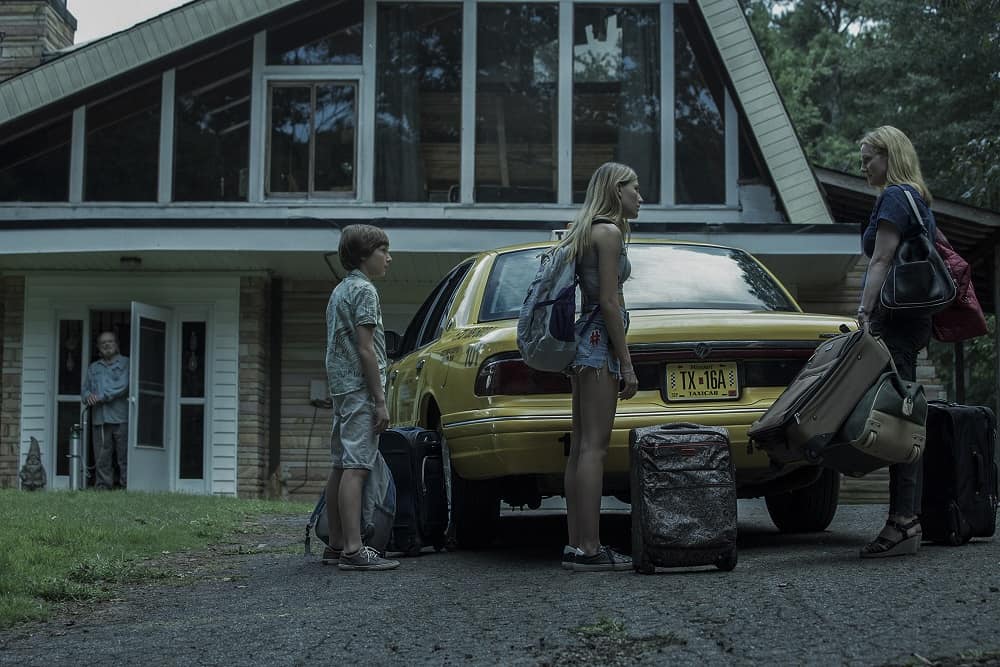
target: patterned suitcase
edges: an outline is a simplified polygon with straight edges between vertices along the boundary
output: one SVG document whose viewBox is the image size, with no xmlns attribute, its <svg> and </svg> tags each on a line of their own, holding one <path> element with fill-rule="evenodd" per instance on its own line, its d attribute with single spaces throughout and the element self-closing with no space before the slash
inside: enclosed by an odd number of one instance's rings
<svg viewBox="0 0 1000 667">
<path fill-rule="evenodd" d="M 634 568 L 640 573 L 652 573 L 656 566 L 673 567 L 715 564 L 721 570 L 731 571 L 737 563 L 737 505 L 734 468 L 727 431 L 723 428 L 684 423 L 675 423 L 632 430 L 630 434 L 630 474 L 632 501 L 632 553 Z"/>
</svg>

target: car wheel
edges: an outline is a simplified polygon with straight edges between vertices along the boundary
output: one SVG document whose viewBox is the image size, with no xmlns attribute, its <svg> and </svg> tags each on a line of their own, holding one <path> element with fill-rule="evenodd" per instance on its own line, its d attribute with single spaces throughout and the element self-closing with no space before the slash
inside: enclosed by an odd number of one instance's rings
<svg viewBox="0 0 1000 667">
<path fill-rule="evenodd" d="M 456 540 L 460 548 L 469 549 L 481 549 L 491 545 L 498 533 L 500 513 L 500 496 L 498 484 L 495 480 L 476 481 L 463 479 L 452 471 L 452 517 Z"/>
<path fill-rule="evenodd" d="M 766 505 L 772 521 L 781 532 L 792 533 L 821 532 L 829 526 L 837 510 L 840 482 L 840 474 L 833 470 L 825 469 L 815 482 L 805 487 L 788 492 L 765 496 Z"/>
</svg>

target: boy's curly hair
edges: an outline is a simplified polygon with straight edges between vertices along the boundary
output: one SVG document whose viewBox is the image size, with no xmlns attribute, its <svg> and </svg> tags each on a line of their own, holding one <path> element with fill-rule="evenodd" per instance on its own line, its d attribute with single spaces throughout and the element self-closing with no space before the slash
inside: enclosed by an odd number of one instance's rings
<svg viewBox="0 0 1000 667">
<path fill-rule="evenodd" d="M 361 263 L 370 256 L 378 248 L 383 245 L 388 246 L 389 242 L 387 234 L 381 229 L 372 225 L 364 224 L 351 224 L 342 229 L 338 250 L 339 259 L 345 270 L 349 271 L 359 268 Z"/>
</svg>

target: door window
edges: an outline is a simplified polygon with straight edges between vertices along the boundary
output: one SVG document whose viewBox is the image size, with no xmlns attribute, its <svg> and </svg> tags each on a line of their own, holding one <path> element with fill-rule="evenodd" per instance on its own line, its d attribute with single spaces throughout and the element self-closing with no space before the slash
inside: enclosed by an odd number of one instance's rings
<svg viewBox="0 0 1000 667">
<path fill-rule="evenodd" d="M 446 316 L 449 311 L 458 287 L 471 266 L 471 262 L 466 262 L 453 270 L 442 283 L 433 307 L 422 332 L 418 346 L 423 346 L 437 339 L 442 333 Z"/>
<path fill-rule="evenodd" d="M 204 427 L 205 413 L 206 323 L 202 321 L 186 322 L 182 322 L 181 344 L 181 359 L 180 438 L 179 475 L 181 479 L 204 479 Z"/>
</svg>

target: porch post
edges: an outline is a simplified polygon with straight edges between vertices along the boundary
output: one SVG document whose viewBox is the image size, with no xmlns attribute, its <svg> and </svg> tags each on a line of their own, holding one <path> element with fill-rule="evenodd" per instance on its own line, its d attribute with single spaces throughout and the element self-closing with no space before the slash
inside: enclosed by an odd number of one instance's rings
<svg viewBox="0 0 1000 667">
<path fill-rule="evenodd" d="M 994 322 L 994 354 L 995 358 L 994 397 L 994 405 L 993 407 L 995 414 L 1000 414 L 1000 325 L 1000 279 L 1000 244 L 994 244 L 992 279 L 994 312 L 995 319 Z"/>
<path fill-rule="evenodd" d="M 962 341 L 954 342 L 953 370 L 955 393 L 955 401 L 960 404 L 964 404 L 966 395 L 965 371 L 964 354 L 964 344 Z"/>
</svg>

